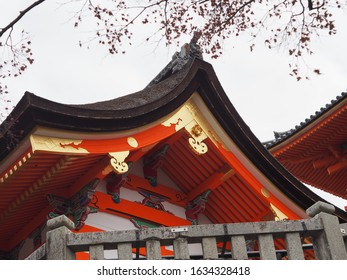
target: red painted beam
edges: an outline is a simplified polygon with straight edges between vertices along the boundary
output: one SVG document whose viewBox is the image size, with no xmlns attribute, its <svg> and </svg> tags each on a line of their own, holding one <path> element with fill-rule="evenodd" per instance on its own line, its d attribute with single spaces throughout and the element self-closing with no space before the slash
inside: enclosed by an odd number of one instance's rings
<svg viewBox="0 0 347 280">
<path fill-rule="evenodd" d="M 112 200 L 111 196 L 101 192 L 95 192 L 95 196 L 97 197 L 97 207 L 99 207 L 99 211 L 121 216 L 127 216 L 129 217 L 138 218 L 162 225 L 167 226 L 178 226 L 191 225 L 191 222 L 185 219 L 176 216 L 167 212 L 158 210 L 138 203 L 122 199 L 120 203 L 116 203 Z M 95 206 L 96 205 L 90 205 Z"/>
<path fill-rule="evenodd" d="M 188 201 L 187 199 L 187 195 L 182 192 L 179 191 L 161 184 L 159 184 L 155 187 L 151 186 L 147 180 L 141 177 L 131 174 L 128 175 L 128 180 L 125 186 L 126 187 L 133 190 L 138 191 L 148 191 L 152 193 L 165 198 L 167 202 L 183 207 L 187 205 Z"/>
</svg>

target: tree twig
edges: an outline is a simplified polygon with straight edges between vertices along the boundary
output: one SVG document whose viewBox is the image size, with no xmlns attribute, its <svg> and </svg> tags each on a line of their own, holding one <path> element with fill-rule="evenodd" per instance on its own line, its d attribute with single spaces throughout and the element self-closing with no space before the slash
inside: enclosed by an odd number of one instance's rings
<svg viewBox="0 0 347 280">
<path fill-rule="evenodd" d="M 9 29 L 13 28 L 16 23 L 26 14 L 34 8 L 42 3 L 46 1 L 47 0 L 39 0 L 33 3 L 25 9 L 22 11 L 20 11 L 19 15 L 12 21 L 6 26 L 5 27 L 0 29 L 0 39 Z"/>
</svg>

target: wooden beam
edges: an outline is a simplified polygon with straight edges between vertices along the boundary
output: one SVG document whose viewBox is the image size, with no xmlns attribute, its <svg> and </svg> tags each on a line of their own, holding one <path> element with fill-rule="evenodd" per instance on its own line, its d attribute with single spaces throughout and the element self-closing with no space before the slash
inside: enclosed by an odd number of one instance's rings
<svg viewBox="0 0 347 280">
<path fill-rule="evenodd" d="M 309 136 L 312 139 L 319 142 L 326 141 L 320 137 L 320 132 L 322 128 L 335 118 L 342 114 L 346 109 L 346 105 L 336 106 L 337 109 L 325 118 L 322 117 L 319 121 L 313 122 L 311 126 L 310 124 L 305 131 L 299 131 L 296 135 L 289 138 L 285 141 L 269 150 L 273 155 L 274 157 L 278 158 L 282 154 L 293 149 L 295 150 L 295 146 L 301 147 L 300 144 L 303 140 Z M 346 129 L 343 125 L 339 128 L 334 130 L 332 133 L 337 134 Z"/>
<path fill-rule="evenodd" d="M 333 156 L 326 156 L 320 159 L 314 160 L 312 164 L 313 164 L 314 169 L 322 168 L 323 167 L 327 165 L 333 161 L 334 160 L 335 160 L 337 159 Z"/>
<path fill-rule="evenodd" d="M 151 149 L 156 145 L 154 144 L 152 145 L 151 145 L 147 147 L 134 151 L 131 153 L 130 154 L 126 160 L 128 162 L 130 161 L 135 162 L 137 161 L 143 156 Z"/>
<path fill-rule="evenodd" d="M 185 219 L 176 216 L 170 213 L 163 211 L 158 210 L 138 203 L 122 199 L 120 203 L 114 203 L 110 195 L 96 191 L 95 195 L 97 198 L 97 206 L 99 207 L 99 211 L 121 216 L 123 217 L 126 216 L 133 218 L 137 218 L 145 220 L 162 225 L 167 226 L 178 226 L 191 225 L 191 222 Z M 94 207 L 96 205 L 90 205 Z"/>
<path fill-rule="evenodd" d="M 215 189 L 219 186 L 225 181 L 235 174 L 234 170 L 230 169 L 228 169 L 225 173 L 220 170 L 213 174 L 209 177 L 203 182 L 196 187 L 188 194 L 187 199 L 189 201 L 191 201 L 203 193 L 208 190 L 212 190 L 211 191 Z"/>
<path fill-rule="evenodd" d="M 71 197 L 92 180 L 96 178 L 101 180 L 105 178 L 110 172 L 113 172 L 113 168 L 111 166 L 109 157 L 105 155 L 105 157 L 90 170 L 85 174 L 76 182 L 75 182 L 73 186 L 69 187 L 69 192 L 68 196 Z M 139 149 L 134 151 L 126 158 L 126 162 L 130 161 L 135 162 L 141 158 L 145 154 L 157 144 L 152 144 L 147 147 Z M 177 133 L 168 138 L 169 142 L 170 143 L 177 140 L 177 137 L 181 135 Z M 172 201 L 176 201 L 183 198 L 183 193 Z M 145 179 L 143 183 L 148 185 L 152 190 L 154 188 L 149 185 Z M 147 185 L 145 185 L 146 189 Z"/>
<path fill-rule="evenodd" d="M 287 158 L 281 159 L 283 158 L 278 158 L 279 161 L 284 163 L 297 164 L 305 163 L 310 161 L 315 160 L 322 156 L 323 155 L 317 155 L 313 156 L 300 158 Z"/>
<path fill-rule="evenodd" d="M 176 205 L 184 207 L 188 203 L 187 196 L 187 195 L 182 192 L 169 187 L 162 184 L 159 184 L 155 187 L 151 186 L 147 180 L 141 177 L 131 174 L 129 174 L 127 184 L 126 182 L 125 187 L 136 191 L 148 191 L 161 197 L 165 197 L 166 201 Z"/>
<path fill-rule="evenodd" d="M 94 167 L 87 172 L 87 174 L 83 174 L 83 176 L 71 186 L 69 188 L 69 193 L 68 197 L 71 197 L 92 180 L 96 178 L 100 179 L 101 180 L 105 178 L 109 173 L 113 172 L 113 168 L 110 163 L 110 159 L 108 155 L 105 155 Z M 138 149 L 130 154 L 126 159 L 126 163 L 130 161 L 135 162 L 141 158 L 146 152 L 146 150 L 144 149 Z"/>
<path fill-rule="evenodd" d="M 148 149 L 149 152 L 148 155 L 149 156 L 153 155 L 156 151 L 160 150 L 164 145 L 171 145 L 177 142 L 184 134 L 184 130 L 180 130 L 178 131 L 160 142 L 156 143 L 156 145 L 152 145 L 151 149 Z"/>
<path fill-rule="evenodd" d="M 187 197 L 187 200 L 190 201 L 194 200 L 197 197 L 203 193 L 208 190 L 212 190 L 211 191 L 216 188 L 222 183 L 222 179 L 224 175 L 223 173 L 217 172 L 213 174 L 200 184 L 197 186 L 191 191 L 190 192 Z"/>
<path fill-rule="evenodd" d="M 328 175 L 331 175 L 336 172 L 347 167 L 347 159 L 344 159 L 335 164 L 330 166 L 330 167 L 327 168 L 328 173 L 330 174 Z"/>
<path fill-rule="evenodd" d="M 122 137 L 110 139 L 86 139 L 80 140 L 79 144 L 69 143 L 64 146 L 64 147 L 68 148 L 72 147 L 76 152 L 83 149 L 91 154 L 105 154 L 109 152 L 122 151 L 132 151 L 149 146 L 162 140 L 176 133 L 175 125 L 170 126 L 168 127 L 162 124 L 158 124 L 150 129 L 136 133 L 135 133 L 129 137 Z M 136 144 L 132 142 L 136 141 Z"/>
<path fill-rule="evenodd" d="M 21 167 L 25 166 L 25 164 L 32 156 L 32 151 L 31 147 L 27 149 L 26 149 L 24 153 L 23 153 L 19 156 L 17 158 L 13 163 L 12 162 L 8 168 L 4 167 L 4 163 L 3 162 L 1 168 L 2 172 L 0 174 L 0 190 L 2 186 L 1 186 L 7 179 L 18 171 Z"/>
</svg>

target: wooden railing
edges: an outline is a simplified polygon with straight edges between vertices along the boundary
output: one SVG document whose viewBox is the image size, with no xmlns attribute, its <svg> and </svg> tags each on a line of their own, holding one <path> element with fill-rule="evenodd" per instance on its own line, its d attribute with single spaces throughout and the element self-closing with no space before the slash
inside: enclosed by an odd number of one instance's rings
<svg viewBox="0 0 347 280">
<path fill-rule="evenodd" d="M 149 228 L 138 230 L 130 230 L 72 234 L 73 224 L 67 217 L 62 216 L 49 220 L 46 225 L 51 229 L 47 232 L 47 242 L 26 259 L 75 259 L 76 252 L 88 252 L 91 259 L 104 259 L 108 250 L 114 250 L 114 258 L 121 259 L 137 259 L 141 258 L 152 259 L 170 258 L 170 256 L 161 256 L 161 246 L 173 246 L 173 259 L 184 259 L 199 258 L 192 251 L 191 244 L 201 244 L 201 258 L 206 259 L 230 258 L 235 259 L 247 259 L 255 257 L 261 259 L 274 260 L 284 256 L 289 259 L 300 260 L 305 259 L 304 251 L 308 246 L 315 259 L 347 259 L 347 224 L 339 224 L 337 217 L 331 214 L 336 210 L 329 204 L 318 202 L 306 211 L 311 218 L 302 220 L 223 224 L 212 224 L 183 227 L 173 227 Z M 250 251 L 247 247 L 247 240 L 255 240 L 258 248 L 256 251 Z M 280 239 L 283 248 L 277 251 L 275 244 Z M 145 248 L 146 256 L 140 255 L 140 248 Z"/>
</svg>

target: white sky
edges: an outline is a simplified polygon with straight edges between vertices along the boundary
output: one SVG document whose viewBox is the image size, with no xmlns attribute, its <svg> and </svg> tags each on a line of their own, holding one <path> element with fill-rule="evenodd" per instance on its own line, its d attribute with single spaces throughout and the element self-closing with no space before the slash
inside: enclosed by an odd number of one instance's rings
<svg viewBox="0 0 347 280">
<path fill-rule="evenodd" d="M 111 56 L 106 54 L 106 50 L 96 46 L 89 50 L 78 47 L 78 42 L 87 38 L 87 34 L 79 29 L 73 29 L 73 21 L 68 21 L 72 14 L 67 12 L 68 6 L 59 8 L 56 1 L 52 0 L 44 3 L 27 14 L 14 31 L 30 31 L 35 62 L 22 77 L 6 80 L 9 89 L 12 106 L 16 104 L 27 90 L 39 96 L 62 103 L 79 104 L 111 99 L 143 89 L 163 68 L 177 49 L 173 47 L 168 48 L 163 45 L 157 48 L 140 42 L 136 44 L 124 55 Z M 338 32 L 336 36 L 319 38 L 315 44 L 315 54 L 307 59 L 307 63 L 314 68 L 319 68 L 323 74 L 319 76 L 312 76 L 311 80 L 298 82 L 289 75 L 287 50 L 268 50 L 260 43 L 254 52 L 250 52 L 246 38 L 228 42 L 223 46 L 224 54 L 219 60 L 211 60 L 205 56 L 205 60 L 212 64 L 223 87 L 236 109 L 258 138 L 262 141 L 273 139 L 273 131 L 285 131 L 295 126 L 347 89 L 347 20 L 346 13 L 342 13 L 337 22 Z M 17 16 L 18 12 L 31 4 L 35 0 L 0 0 L 0 27 L 4 26 Z M 347 204 L 347 200 L 333 200 L 334 203 L 342 208 Z M 186 43 L 191 39 L 187 36 Z"/>
</svg>

